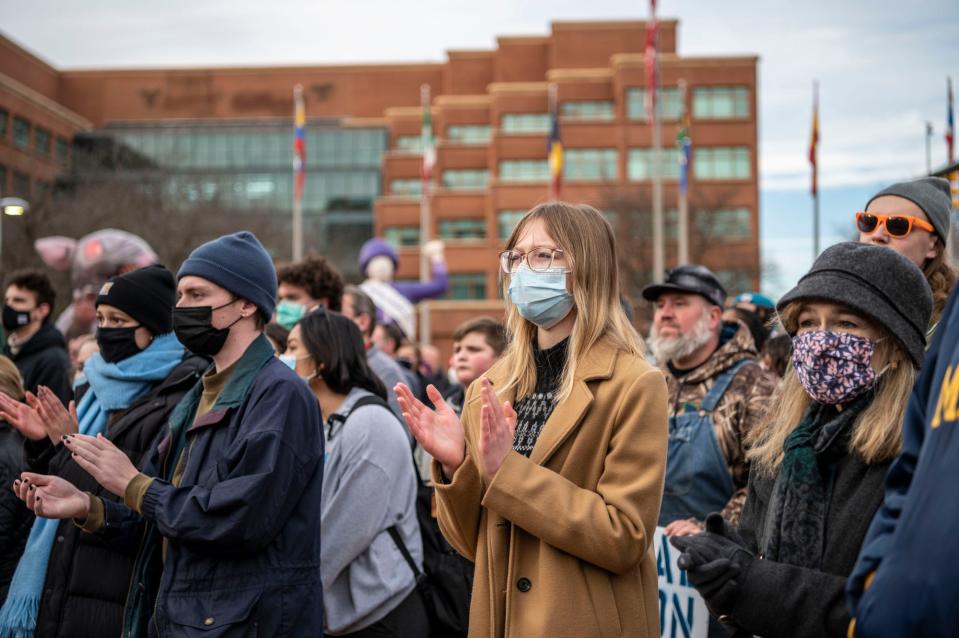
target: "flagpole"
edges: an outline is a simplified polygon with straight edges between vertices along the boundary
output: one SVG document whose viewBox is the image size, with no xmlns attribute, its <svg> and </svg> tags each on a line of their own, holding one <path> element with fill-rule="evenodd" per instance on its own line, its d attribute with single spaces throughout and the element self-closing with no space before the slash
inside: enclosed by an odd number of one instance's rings
<svg viewBox="0 0 959 638">
<path fill-rule="evenodd" d="M 812 167 L 813 222 L 813 261 L 819 256 L 820 240 L 820 207 L 818 185 L 818 97 L 818 81 L 814 81 L 813 88 L 814 98 L 813 102 L 814 112 L 813 129 L 810 156 Z"/>
<path fill-rule="evenodd" d="M 680 143 L 680 153 L 681 171 L 685 171 L 685 184 L 681 178 L 679 189 L 677 231 L 678 235 L 678 260 L 680 264 L 689 264 L 688 202 L 687 189 L 688 191 L 689 170 L 686 146 L 689 133 L 686 129 L 685 138 Z M 685 79 L 679 79 L 679 95 L 684 114 L 683 126 L 685 127 L 687 118 L 685 117 L 686 105 L 686 91 L 687 85 Z"/>
<path fill-rule="evenodd" d="M 301 183 L 303 178 L 302 173 L 305 169 L 302 163 L 304 158 L 298 149 L 294 159 L 294 190 L 292 217 L 292 257 L 295 262 L 303 260 L 303 219 Z M 294 89 L 295 129 L 305 128 L 305 116 L 302 92 L 302 85 L 296 84 Z M 302 135 L 303 131 L 298 131 L 296 135 Z"/>
<path fill-rule="evenodd" d="M 657 58 L 658 40 L 656 16 L 656 0 L 650 0 L 650 23 L 647 27 L 646 65 L 648 69 L 646 89 L 652 118 L 653 170 L 652 190 L 653 208 L 652 223 L 653 229 L 653 282 L 657 283 L 662 282 L 665 275 L 664 224 L 663 209 L 661 135 L 657 90 L 658 79 Z"/>
<path fill-rule="evenodd" d="M 422 182 L 420 204 L 420 281 L 424 283 L 429 282 L 431 276 L 429 258 L 426 254 L 425 247 L 430 238 L 430 184 L 431 176 L 427 171 L 425 154 L 429 152 L 427 133 L 424 128 L 422 132 L 424 160 L 422 171 Z M 430 311 L 428 300 L 423 300 L 419 305 L 420 314 L 419 321 L 419 344 L 428 345 L 431 341 Z M 425 114 L 431 108 L 430 89 L 429 85 L 424 83 L 421 87 L 421 104 Z M 432 136 L 431 126 L 428 135 Z M 433 140 L 429 140 L 430 145 Z"/>
</svg>

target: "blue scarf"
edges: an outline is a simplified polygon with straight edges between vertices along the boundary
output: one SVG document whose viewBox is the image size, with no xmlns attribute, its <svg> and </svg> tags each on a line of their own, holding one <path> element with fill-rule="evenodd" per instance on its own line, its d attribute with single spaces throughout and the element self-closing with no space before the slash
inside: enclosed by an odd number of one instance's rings
<svg viewBox="0 0 959 638">
<path fill-rule="evenodd" d="M 140 396 L 148 391 L 157 383 L 165 379 L 182 360 L 185 350 L 171 332 L 155 338 L 149 346 L 137 354 L 115 363 L 106 363 L 99 354 L 93 355 L 83 366 L 91 386 L 77 407 L 80 434 L 95 436 L 105 430 L 110 412 L 127 408 Z M 60 520 L 37 517 L 28 537 L 25 549 L 17 566 L 6 601 L 0 612 L 0 638 L 31 638 L 34 633 L 50 555 Z"/>
</svg>

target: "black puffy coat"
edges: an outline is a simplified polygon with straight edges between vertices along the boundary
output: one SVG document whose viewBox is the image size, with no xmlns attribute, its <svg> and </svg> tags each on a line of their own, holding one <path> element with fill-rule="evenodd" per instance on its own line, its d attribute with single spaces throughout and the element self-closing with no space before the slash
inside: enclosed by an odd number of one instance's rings
<svg viewBox="0 0 959 638">
<path fill-rule="evenodd" d="M 84 533 L 69 519 L 60 523 L 48 566 L 35 634 L 36 638 L 101 638 L 121 635 L 123 611 L 137 549 L 135 546 L 107 542 L 102 535 Z M 135 401 L 129 408 L 111 413 L 104 435 L 125 452 L 137 466 L 166 427 L 170 413 L 187 391 L 197 383 L 210 363 L 201 357 L 188 356 L 164 381 Z M 81 489 L 105 499 L 115 499 L 72 459 L 69 452 L 61 445 L 53 446 L 47 440 L 26 443 L 27 463 L 32 471 L 60 476 Z"/>
<path fill-rule="evenodd" d="M 34 515 L 14 493 L 12 489 L 13 481 L 19 477 L 23 463 L 23 436 L 5 422 L 0 422 L 0 606 L 5 601 L 10 583 L 24 548 L 26 540 L 34 520 Z"/>
</svg>

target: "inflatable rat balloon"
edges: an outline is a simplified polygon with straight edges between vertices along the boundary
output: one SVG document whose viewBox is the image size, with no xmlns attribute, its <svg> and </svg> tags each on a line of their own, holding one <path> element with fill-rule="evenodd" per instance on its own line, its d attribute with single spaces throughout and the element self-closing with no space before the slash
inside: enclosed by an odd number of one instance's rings
<svg viewBox="0 0 959 638">
<path fill-rule="evenodd" d="M 415 337 L 414 305 L 425 299 L 441 297 L 448 290 L 449 280 L 446 263 L 443 254 L 443 242 L 436 240 L 428 242 L 421 248 L 430 260 L 432 279 L 428 282 L 393 282 L 394 273 L 399 263 L 398 254 L 390 244 L 379 238 L 372 238 L 362 245 L 359 257 L 360 270 L 367 278 L 360 286 L 373 300 L 382 316 L 383 323 L 396 323 L 410 339 Z"/>
<path fill-rule="evenodd" d="M 95 326 L 95 309 L 93 303 L 98 290 L 110 277 L 153 264 L 158 261 L 158 257 L 148 243 L 139 236 L 118 229 L 103 229 L 86 235 L 78 240 L 62 236 L 41 237 L 34 244 L 36 251 L 47 266 L 59 272 L 70 271 L 73 291 L 73 302 L 61 313 L 55 325 L 68 340 L 79 335 L 92 332 Z"/>
</svg>

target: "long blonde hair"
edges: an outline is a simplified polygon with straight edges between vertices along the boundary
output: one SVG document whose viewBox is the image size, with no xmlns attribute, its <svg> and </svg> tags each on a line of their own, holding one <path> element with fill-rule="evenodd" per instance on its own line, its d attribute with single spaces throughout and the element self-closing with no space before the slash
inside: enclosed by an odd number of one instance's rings
<svg viewBox="0 0 959 638">
<path fill-rule="evenodd" d="M 946 252 L 945 246 L 941 239 L 937 239 L 941 249 L 937 255 L 929 260 L 922 268 L 923 273 L 933 293 L 933 310 L 930 323 L 931 326 L 938 323 L 952 290 L 956 283 L 957 277 L 956 271 L 950 264 Z"/>
<path fill-rule="evenodd" d="M 916 367 L 897 340 L 883 331 L 873 357 L 889 366 L 876 382 L 875 397 L 855 421 L 848 449 L 868 465 L 892 460 L 900 452 L 904 413 L 917 373 Z M 753 462 L 752 469 L 770 476 L 775 475 L 783 458 L 785 441 L 799 423 L 811 404 L 811 399 L 799 381 L 791 361 L 784 377 L 770 401 L 770 409 L 763 423 L 750 434 L 748 458 Z M 783 309 L 780 319 L 787 332 L 794 334 L 804 301 L 798 300 Z"/>
<path fill-rule="evenodd" d="M 507 242 L 506 248 L 511 251 L 531 221 L 541 220 L 550 236 L 564 252 L 568 262 L 576 315 L 571 334 L 566 363 L 557 394 L 557 401 L 563 401 L 571 392 L 579 361 L 601 340 L 606 340 L 619 350 L 644 357 L 645 349 L 642 339 L 631 325 L 621 305 L 615 236 L 609 222 L 594 207 L 558 202 L 537 205 L 520 220 Z M 536 368 L 532 346 L 537 333 L 537 326 L 520 315 L 516 307 L 509 300 L 509 275 L 504 273 L 502 277 L 502 289 L 507 308 L 507 328 L 512 338 L 504 356 L 504 365 L 509 375 L 500 393 L 514 387 L 517 400 L 533 393 L 536 383 Z"/>
</svg>

